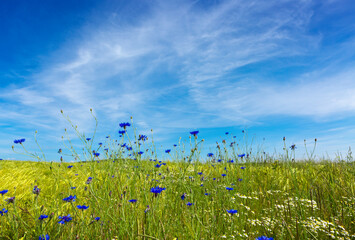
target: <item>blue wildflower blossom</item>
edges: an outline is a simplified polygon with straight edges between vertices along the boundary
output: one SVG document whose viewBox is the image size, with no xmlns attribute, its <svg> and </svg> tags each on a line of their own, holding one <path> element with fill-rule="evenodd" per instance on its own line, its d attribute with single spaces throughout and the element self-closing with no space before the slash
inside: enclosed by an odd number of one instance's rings
<svg viewBox="0 0 355 240">
<path fill-rule="evenodd" d="M 70 168 L 69 169 L 73 167 L 73 165 L 70 165 L 66 168 Z"/>
<path fill-rule="evenodd" d="M 97 144 L 100 145 L 100 146 L 104 144 L 100 142 L 100 143 Z"/>
<path fill-rule="evenodd" d="M 257 237 L 256 240 L 273 240 L 273 238 L 271 237 L 269 238 L 265 236 L 259 236 L 261 237 Z"/>
<path fill-rule="evenodd" d="M 177 145 L 175 144 L 172 146 L 177 147 Z"/>
<path fill-rule="evenodd" d="M 187 206 L 191 206 L 195 204 L 193 203 L 187 202 L 189 203 L 186 203 Z"/>
<path fill-rule="evenodd" d="M 182 200 L 184 200 L 186 196 L 186 193 L 184 193 L 181 197 Z"/>
<path fill-rule="evenodd" d="M 100 217 L 96 217 L 95 220 L 98 221 L 100 220 Z"/>
<path fill-rule="evenodd" d="M 208 153 L 207 156 L 209 157 L 213 157 L 214 154 L 212 153 Z"/>
<path fill-rule="evenodd" d="M 127 129 L 125 128 L 131 126 L 131 124 L 127 122 L 123 122 L 125 123 L 121 123 L 118 125 L 122 128 Z"/>
<path fill-rule="evenodd" d="M 229 133 L 230 132 L 225 132 L 225 135 L 228 135 Z"/>
<path fill-rule="evenodd" d="M 224 177 L 227 175 L 225 174 L 220 175 L 223 177 Z"/>
<path fill-rule="evenodd" d="M 241 167 L 242 170 L 246 168 L 247 167 Z"/>
<path fill-rule="evenodd" d="M 164 151 L 167 153 L 170 153 L 171 151 L 172 150 L 168 149 Z"/>
<path fill-rule="evenodd" d="M 100 153 L 94 153 L 95 158 L 96 157 L 99 157 Z"/>
<path fill-rule="evenodd" d="M 219 162 L 222 162 L 222 160 L 220 159 L 216 160 Z"/>
<path fill-rule="evenodd" d="M 138 202 L 137 201 L 137 199 L 132 199 L 130 200 L 129 201 L 129 202 L 134 203 Z"/>
<path fill-rule="evenodd" d="M 37 219 L 42 220 L 48 218 L 48 215 L 39 215 L 41 216 Z"/>
<path fill-rule="evenodd" d="M 13 141 L 15 142 L 13 143 L 17 144 L 21 144 L 26 141 L 24 140 L 26 139 L 18 139 Z"/>
<path fill-rule="evenodd" d="M 138 141 L 144 141 L 148 140 L 148 137 L 147 136 L 142 134 L 143 135 L 139 135 Z"/>
<path fill-rule="evenodd" d="M 238 157 L 242 157 L 241 158 L 245 157 L 245 154 L 239 154 Z"/>
<path fill-rule="evenodd" d="M 198 175 L 202 175 L 204 173 L 202 172 L 198 172 Z"/>
<path fill-rule="evenodd" d="M 291 150 L 295 150 L 297 148 L 295 144 L 292 144 L 290 147 Z"/>
<path fill-rule="evenodd" d="M 70 202 L 74 202 L 76 199 L 76 195 L 73 196 L 71 195 L 63 199 L 63 201 Z"/>
<path fill-rule="evenodd" d="M 211 194 L 209 193 L 205 193 L 206 194 L 203 194 L 207 196 Z"/>
<path fill-rule="evenodd" d="M 139 151 L 138 154 L 141 155 L 145 152 L 142 151 Z"/>
<path fill-rule="evenodd" d="M 92 177 L 89 177 L 86 182 L 86 184 L 90 184 L 92 181 Z"/>
<path fill-rule="evenodd" d="M 154 193 L 155 195 L 156 198 L 160 192 L 161 193 L 163 190 L 166 190 L 166 188 L 162 188 L 158 186 L 155 187 L 150 189 L 152 190 L 150 192 Z"/>
<path fill-rule="evenodd" d="M 238 211 L 234 209 L 231 209 L 226 211 L 232 215 L 237 213 Z"/>
<path fill-rule="evenodd" d="M 3 216 L 3 214 L 7 213 L 9 211 L 4 208 L 0 211 L 0 215 Z"/>
<path fill-rule="evenodd" d="M 77 205 L 77 208 L 81 210 L 85 210 L 89 208 L 89 206 L 81 205 Z"/>
<path fill-rule="evenodd" d="M 126 132 L 126 130 L 119 130 L 119 132 L 118 133 L 122 135 L 124 135 Z"/>
<path fill-rule="evenodd" d="M 196 137 L 198 136 L 196 135 L 200 132 L 198 131 L 194 131 L 190 132 L 190 134 Z"/>
<path fill-rule="evenodd" d="M 155 166 L 156 168 L 160 168 L 162 164 L 156 164 Z"/>
<path fill-rule="evenodd" d="M 72 190 L 76 189 L 76 187 L 71 187 Z"/>
<path fill-rule="evenodd" d="M 45 235 L 41 235 L 39 236 L 39 240 L 50 240 L 50 236 L 47 234 Z"/>
<path fill-rule="evenodd" d="M 234 189 L 232 188 L 226 187 L 226 190 L 230 191 Z"/>
<path fill-rule="evenodd" d="M 92 139 L 90 138 L 86 138 L 87 141 L 90 141 Z"/>
<path fill-rule="evenodd" d="M 64 224 L 67 222 L 70 222 L 72 220 L 72 216 L 71 218 L 69 213 L 67 216 L 59 216 L 58 218 L 62 220 L 57 223 Z"/>
<path fill-rule="evenodd" d="M 9 191 L 7 190 L 2 190 L 1 192 L 0 190 L 0 194 L 3 195 L 7 193 Z"/>
</svg>

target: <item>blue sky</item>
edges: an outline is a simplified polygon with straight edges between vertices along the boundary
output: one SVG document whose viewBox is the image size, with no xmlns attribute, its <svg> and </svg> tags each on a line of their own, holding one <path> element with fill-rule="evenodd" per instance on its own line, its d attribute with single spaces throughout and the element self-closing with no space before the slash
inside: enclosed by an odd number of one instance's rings
<svg viewBox="0 0 355 240">
<path fill-rule="evenodd" d="M 24 156 L 15 154 L 10 150 L 14 139 L 25 138 L 29 150 L 36 151 L 33 135 L 37 129 L 39 142 L 50 160 L 58 160 L 57 148 L 62 147 L 61 138 L 68 124 L 59 112 L 61 108 L 87 136 L 93 133 L 94 123 L 88 109 L 92 108 L 99 121 L 97 142 L 103 141 L 106 135 L 117 136 L 118 124 L 129 120 L 131 115 L 139 133 L 148 134 L 153 128 L 155 140 L 160 149 L 169 148 L 180 139 L 187 139 L 191 130 L 200 130 L 200 137 L 206 139 L 205 150 L 209 151 L 216 141 L 221 141 L 226 131 L 241 138 L 241 130 L 246 128 L 249 136 L 255 136 L 257 144 L 265 138 L 264 148 L 267 152 L 282 151 L 282 137 L 286 136 L 288 145 L 297 144 L 297 157 L 302 158 L 304 153 L 303 140 L 311 142 L 318 137 L 318 156 L 328 154 L 333 157 L 339 151 L 345 154 L 350 146 L 355 147 L 355 7 L 352 1 L 314 0 L 293 1 L 86 1 L 7 1 L 0 6 L 0 53 L 0 159 L 28 159 Z"/>
</svg>

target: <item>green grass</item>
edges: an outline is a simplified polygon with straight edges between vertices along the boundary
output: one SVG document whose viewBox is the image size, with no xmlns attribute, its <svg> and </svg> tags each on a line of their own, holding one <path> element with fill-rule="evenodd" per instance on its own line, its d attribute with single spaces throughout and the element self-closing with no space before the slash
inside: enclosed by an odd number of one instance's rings
<svg viewBox="0 0 355 240">
<path fill-rule="evenodd" d="M 2 197 L 0 209 L 5 208 L 9 211 L 0 217 L 0 239 L 36 239 L 43 234 L 47 234 L 53 239 L 224 239 L 254 239 L 262 235 L 279 239 L 353 239 L 355 232 L 355 167 L 353 162 L 340 161 L 336 162 L 326 161 L 282 162 L 270 160 L 264 163 L 226 163 L 197 162 L 191 163 L 181 161 L 167 162 L 159 168 L 154 167 L 156 162 L 145 160 L 116 159 L 97 162 L 73 163 L 73 168 L 67 168 L 68 163 L 0 161 L 0 191 L 6 189 L 10 190 Z M 58 216 L 71 214 L 73 220 L 63 225 L 58 223 Z M 167 189 L 156 197 L 149 189 L 158 185 Z M 77 200 L 71 204 L 61 200 L 70 195 L 77 195 Z M 33 194 L 32 190 L 35 185 L 42 190 L 39 195 Z M 5 199 L 16 196 L 14 204 L 7 204 Z M 88 205 L 89 209 L 82 211 L 76 208 L 77 205 Z M 50 217 L 42 221 L 37 219 L 43 213 Z M 236 209 L 239 213 L 232 215 L 226 212 L 230 209 Z M 87 177 L 93 177 L 91 184 L 86 184 Z M 137 203 L 130 203 L 129 199 L 137 199 Z M 225 187 L 232 187 L 233 191 L 227 191 Z M 180 197 L 186 192 L 185 201 Z M 193 206 L 187 206 L 186 202 L 192 202 Z M 101 217 L 98 222 L 94 217 Z M 227 177 L 221 177 L 224 172 Z M 145 212 L 149 204 L 149 210 Z"/>
</svg>

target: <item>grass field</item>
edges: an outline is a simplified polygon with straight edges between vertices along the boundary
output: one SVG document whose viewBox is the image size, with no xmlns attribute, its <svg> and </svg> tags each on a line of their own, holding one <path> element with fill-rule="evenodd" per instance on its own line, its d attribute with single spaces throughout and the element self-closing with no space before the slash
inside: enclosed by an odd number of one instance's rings
<svg viewBox="0 0 355 240">
<path fill-rule="evenodd" d="M 37 161 L 0 161 L 0 239 L 71 239 L 248 239 L 355 239 L 355 168 L 354 161 L 294 161 L 288 156 L 277 158 L 253 159 L 252 155 L 236 154 L 232 143 L 229 155 L 226 144 L 217 147 L 216 154 L 211 154 L 202 163 L 196 133 L 192 137 L 195 141 L 189 151 L 166 151 L 176 159 L 163 162 L 147 156 L 149 152 L 140 151 L 145 145 L 144 135 L 140 135 L 134 143 L 125 144 L 123 135 L 116 150 L 110 144 L 101 156 L 93 148 L 89 138 L 79 135 L 87 149 L 86 161 L 78 161 L 74 163 Z M 70 148 L 73 157 L 77 156 L 74 148 Z M 18 141 L 18 144 L 24 146 L 24 142 Z"/>
</svg>

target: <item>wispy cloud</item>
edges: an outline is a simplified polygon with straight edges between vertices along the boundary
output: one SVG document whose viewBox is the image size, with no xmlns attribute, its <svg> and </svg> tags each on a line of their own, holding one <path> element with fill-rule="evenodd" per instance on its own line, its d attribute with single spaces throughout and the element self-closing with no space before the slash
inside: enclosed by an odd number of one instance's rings
<svg viewBox="0 0 355 240">
<path fill-rule="evenodd" d="M 105 125 L 102 129 L 108 129 L 133 115 L 141 129 L 150 128 L 169 130 L 176 128 L 190 128 L 256 124 L 265 117 L 283 115 L 308 117 L 313 120 L 319 120 L 352 115 L 355 109 L 355 94 L 354 71 L 339 60 L 338 64 L 331 63 L 325 58 L 338 59 L 339 53 L 328 49 L 321 59 L 317 58 L 322 47 L 322 34 L 309 32 L 309 26 L 314 15 L 314 3 L 310 1 L 224 1 L 203 6 L 202 2 L 176 2 L 156 1 L 138 20 L 130 22 L 122 21 L 121 13 L 113 12 L 106 19 L 105 23 L 85 30 L 86 38 L 65 44 L 38 73 L 28 77 L 28 83 L 8 87 L 0 92 L 0 98 L 4 100 L 0 105 L 7 119 L 27 119 L 33 124 L 42 124 L 56 131 L 66 125 L 60 118 L 59 110 L 63 109 L 83 130 L 88 131 L 93 128 L 93 122 L 88 109 L 93 108 L 95 113 Z M 292 78 L 285 75 L 263 77 L 261 70 L 262 66 L 276 60 L 272 68 L 279 69 L 286 66 L 307 64 L 315 60 L 322 64 L 317 67 L 294 74 Z M 255 64 L 260 64 L 252 71 L 246 71 L 242 69 Z M 354 42 L 338 43 L 343 49 L 349 47 Z M 52 58 L 62 59 L 55 62 Z M 340 58 L 352 58 L 348 55 Z M 306 58 L 307 63 L 301 62 Z"/>
</svg>

